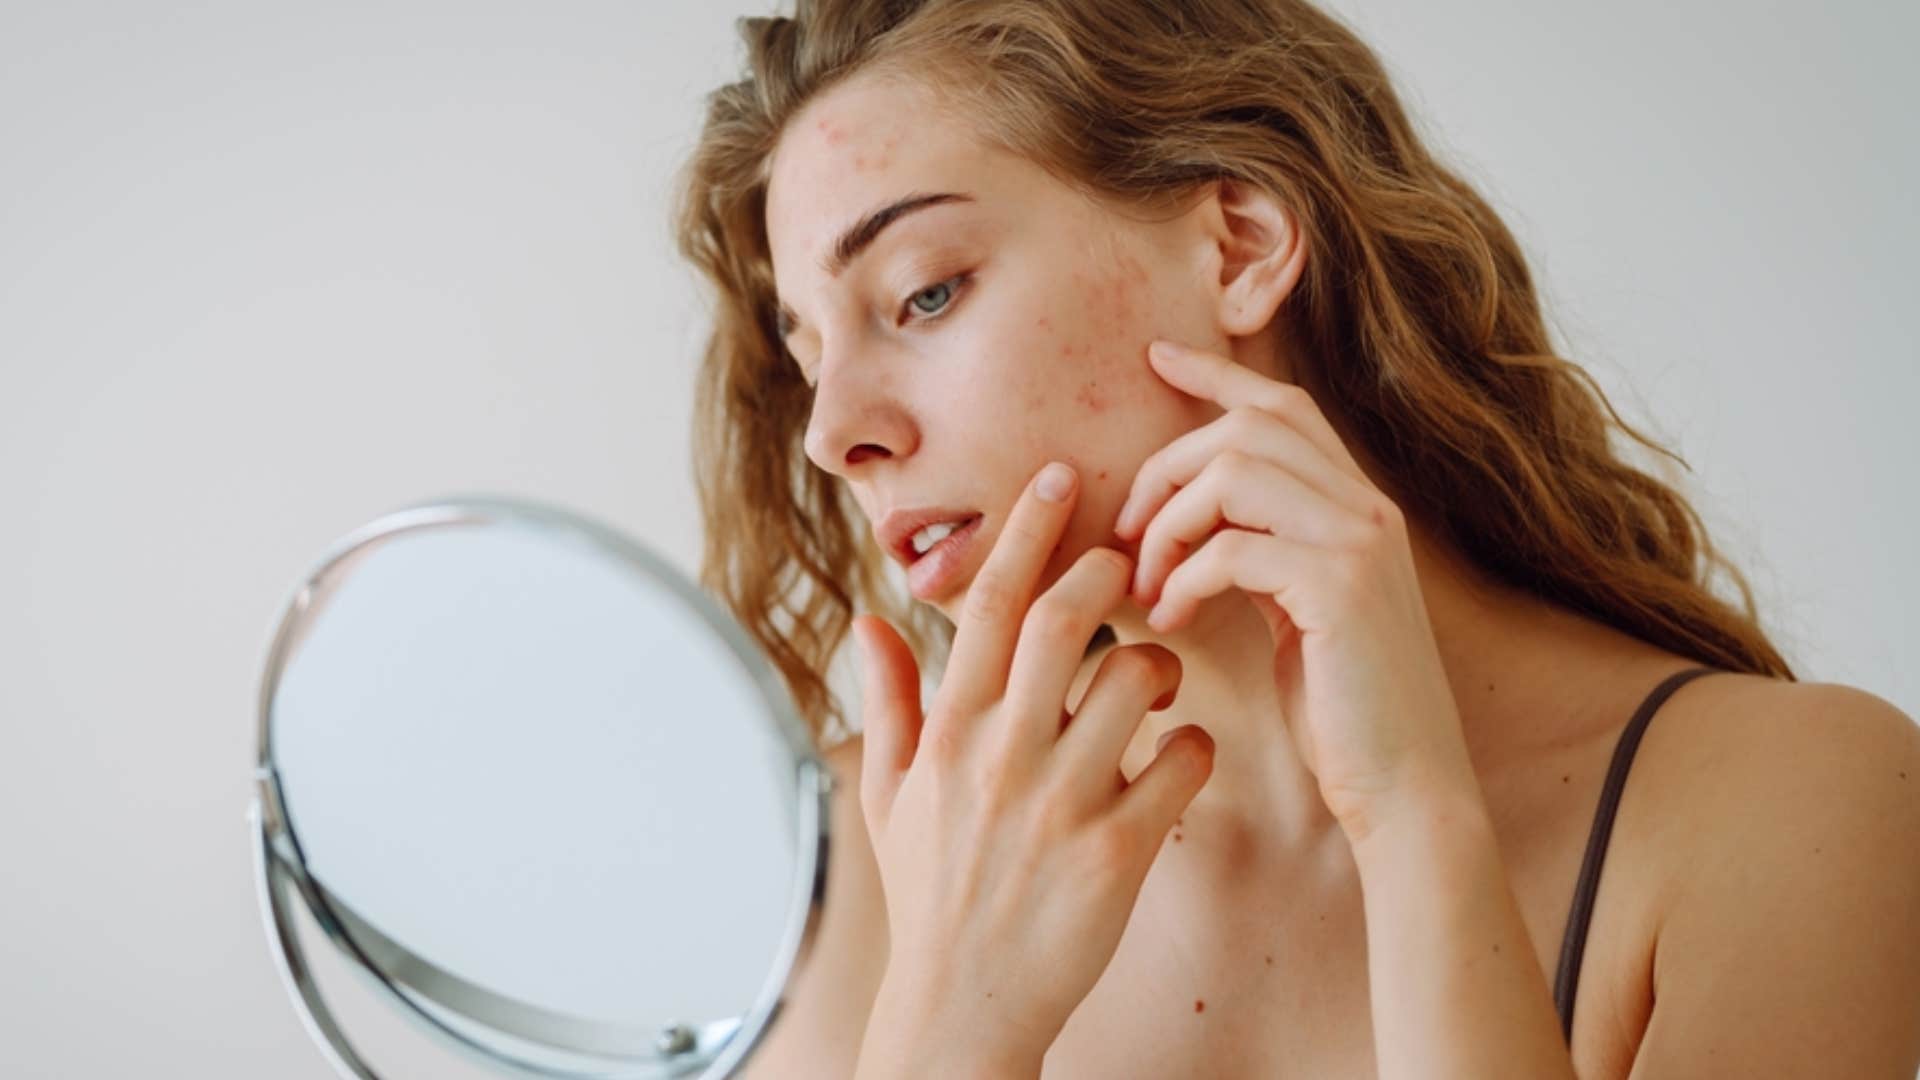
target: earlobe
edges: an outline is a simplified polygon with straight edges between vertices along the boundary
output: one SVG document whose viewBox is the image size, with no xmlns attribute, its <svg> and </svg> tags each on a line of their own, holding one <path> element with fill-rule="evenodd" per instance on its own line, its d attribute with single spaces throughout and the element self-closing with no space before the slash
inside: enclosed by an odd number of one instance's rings
<svg viewBox="0 0 1920 1080">
<path fill-rule="evenodd" d="M 1215 187 L 1217 237 L 1221 262 L 1219 325 L 1230 335 L 1243 336 L 1259 333 L 1270 324 L 1282 303 L 1298 284 L 1306 258 L 1305 246 L 1293 215 L 1273 194 L 1241 180 L 1224 179 Z"/>
</svg>

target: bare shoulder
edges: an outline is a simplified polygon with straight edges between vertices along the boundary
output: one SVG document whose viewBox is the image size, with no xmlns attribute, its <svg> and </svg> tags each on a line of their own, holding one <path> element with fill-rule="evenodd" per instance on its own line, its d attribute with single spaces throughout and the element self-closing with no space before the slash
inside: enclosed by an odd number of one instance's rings
<svg viewBox="0 0 1920 1080">
<path fill-rule="evenodd" d="M 1761 855 L 1807 860 L 1833 852 L 1880 849 L 1882 858 L 1898 858 L 1894 849 L 1920 851 L 1920 725 L 1890 703 L 1866 691 L 1841 685 L 1800 683 L 1724 672 L 1689 684 L 1666 705 L 1649 730 L 1633 770 L 1648 772 L 1649 817 L 1660 824 L 1673 865 L 1693 870 Z M 1801 869 L 1818 870 L 1818 862 L 1806 861 Z"/>
<path fill-rule="evenodd" d="M 1820 820 L 1832 814 L 1872 809 L 1895 812 L 1920 810 L 1920 725 L 1889 702 L 1863 690 L 1836 684 L 1794 682 L 1725 672 L 1694 682 L 1673 698 L 1649 730 L 1647 745 L 1659 744 L 1651 766 L 1669 774 L 1657 797 L 1669 814 L 1731 814 L 1779 826 L 1793 819 Z"/>
<path fill-rule="evenodd" d="M 851 1077 L 887 958 L 887 922 L 878 873 L 859 802 L 862 739 L 857 734 L 820 754 L 833 780 L 827 880 L 823 914 L 808 952 L 801 957 L 789 984 L 780 1013 L 742 1074 L 748 1079 L 809 1075 Z"/>
<path fill-rule="evenodd" d="M 1920 1053 L 1920 902 L 1920 725 L 1886 700 L 1856 688 L 1723 674 L 1696 681 L 1674 697 L 1648 733 L 1634 772 L 1647 768 L 1646 819 L 1658 837 L 1660 885 L 1653 957 L 1654 1005 L 1633 1071 L 1677 1075 L 1913 1075 Z"/>
</svg>

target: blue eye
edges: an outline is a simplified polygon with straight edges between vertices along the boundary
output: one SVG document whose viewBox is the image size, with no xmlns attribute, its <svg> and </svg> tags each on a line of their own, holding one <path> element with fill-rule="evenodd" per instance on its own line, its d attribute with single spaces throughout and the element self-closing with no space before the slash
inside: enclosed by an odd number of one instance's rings
<svg viewBox="0 0 1920 1080">
<path fill-rule="evenodd" d="M 922 321 L 933 319 L 944 313 L 949 306 L 953 295 L 966 284 L 969 275 L 961 274 L 923 289 L 909 297 L 904 306 L 922 317 Z M 930 300 L 932 307 L 923 304 L 922 300 Z"/>
</svg>

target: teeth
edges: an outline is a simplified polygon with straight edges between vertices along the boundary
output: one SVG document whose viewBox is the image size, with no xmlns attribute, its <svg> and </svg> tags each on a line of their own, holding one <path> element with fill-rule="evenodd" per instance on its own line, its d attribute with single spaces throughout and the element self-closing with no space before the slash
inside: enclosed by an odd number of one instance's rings
<svg viewBox="0 0 1920 1080">
<path fill-rule="evenodd" d="M 914 534 L 911 541 L 913 549 L 917 555 L 923 555 L 936 544 L 951 534 L 957 528 L 958 522 L 946 522 L 925 527 Z"/>
</svg>

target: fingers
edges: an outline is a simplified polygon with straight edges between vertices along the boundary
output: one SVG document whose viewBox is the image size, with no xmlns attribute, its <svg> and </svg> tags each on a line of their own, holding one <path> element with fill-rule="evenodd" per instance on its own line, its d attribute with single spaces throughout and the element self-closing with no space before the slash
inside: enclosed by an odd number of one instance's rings
<svg viewBox="0 0 1920 1080">
<path fill-rule="evenodd" d="M 1292 472 L 1317 491 L 1354 512 L 1365 512 L 1364 492 L 1299 431 L 1265 411 L 1243 406 L 1178 438 L 1149 457 L 1138 469 L 1115 525 L 1115 534 L 1122 540 L 1133 541 L 1175 491 L 1190 484 L 1215 457 L 1232 450 L 1269 460 Z"/>
<path fill-rule="evenodd" d="M 1163 633 L 1180 627 L 1205 599 L 1233 588 L 1270 598 L 1302 634 L 1331 628 L 1332 612 L 1323 609 L 1327 599 L 1349 595 L 1363 584 L 1364 572 L 1347 556 L 1257 532 L 1231 529 L 1217 533 L 1169 574 L 1148 623 Z M 1300 584 L 1311 583 L 1314 588 L 1303 591 Z"/>
<path fill-rule="evenodd" d="M 1123 791 L 1113 812 L 1113 826 L 1156 842 L 1141 845 L 1141 850 L 1157 854 L 1159 844 L 1211 775 L 1215 748 L 1211 736 L 1197 725 L 1184 725 L 1163 735 L 1157 756 Z"/>
<path fill-rule="evenodd" d="M 1191 395 L 1209 400 L 1228 410 L 1243 407 L 1258 408 L 1289 423 L 1309 439 L 1344 472 L 1357 479 L 1366 480 L 1365 474 L 1311 397 L 1301 386 L 1271 379 L 1225 357 L 1166 341 L 1155 341 L 1149 349 L 1149 360 L 1157 373 L 1170 384 Z"/>
<path fill-rule="evenodd" d="M 1133 587 L 1134 597 L 1143 604 L 1154 603 L 1166 576 L 1183 557 L 1224 525 L 1267 532 L 1297 542 L 1332 548 L 1363 541 L 1365 520 L 1330 499 L 1281 466 L 1231 449 L 1209 462 L 1192 483 L 1180 489 L 1151 519 L 1141 540 Z"/>
<path fill-rule="evenodd" d="M 1056 751 L 1058 766 L 1072 775 L 1105 784 L 1118 773 L 1124 752 L 1146 713 L 1171 706 L 1182 678 L 1182 664 L 1174 652 L 1156 643 L 1137 643 L 1118 647 L 1106 653 L 1076 711 L 1072 722 L 1059 738 Z"/>
<path fill-rule="evenodd" d="M 969 715 L 1002 697 L 1020 629 L 1039 578 L 1064 533 L 1076 500 L 1078 480 L 1070 466 L 1055 462 L 1040 471 L 1018 499 L 982 567 L 969 588 L 942 683 L 942 694 L 965 695 L 942 703 L 953 708 L 940 710 L 947 715 Z"/>
<path fill-rule="evenodd" d="M 1007 734 L 1019 742 L 1036 747 L 1051 746 L 1060 731 L 1054 718 L 1086 656 L 1088 644 L 1108 613 L 1125 598 L 1132 576 L 1133 562 L 1122 553 L 1106 548 L 1093 548 L 1084 553 L 1028 610 L 1020 628 L 1008 679 L 1006 698 L 1014 706 L 1009 719 L 1022 728 Z"/>
<path fill-rule="evenodd" d="M 887 621 L 869 614 L 855 618 L 853 627 L 862 677 L 862 720 L 864 747 L 862 752 L 861 803 L 872 833 L 889 818 L 894 795 L 917 752 L 922 726 L 919 670 L 911 649 Z"/>
</svg>

